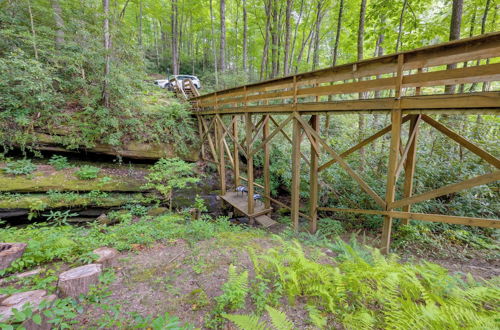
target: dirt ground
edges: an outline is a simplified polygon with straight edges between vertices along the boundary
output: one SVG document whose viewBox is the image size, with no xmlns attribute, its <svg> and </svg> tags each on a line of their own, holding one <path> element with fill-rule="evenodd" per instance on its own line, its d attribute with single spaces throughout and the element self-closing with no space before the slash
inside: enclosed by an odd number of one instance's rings
<svg viewBox="0 0 500 330">
<path fill-rule="evenodd" d="M 158 315 L 167 312 L 178 317 L 183 321 L 202 328 L 207 315 L 215 306 L 214 298 L 222 294 L 221 287 L 226 282 L 229 264 L 237 266 L 239 271 L 248 270 L 250 279 L 253 278 L 253 267 L 246 248 L 248 246 L 258 250 L 266 250 L 277 243 L 270 237 L 251 238 L 247 237 L 229 236 L 225 239 L 211 240 L 196 243 L 192 245 L 182 239 L 146 248 L 139 246 L 134 251 L 121 254 L 115 266 L 116 279 L 110 286 L 111 300 L 120 305 L 120 311 L 125 314 L 136 312 L 142 315 Z M 489 279 L 500 275 L 499 260 L 489 261 L 478 258 L 466 259 L 432 259 L 417 258 L 439 264 L 455 273 L 461 274 L 470 273 L 477 279 Z M 308 315 L 303 302 L 299 301 L 292 307 L 284 299 L 281 308 L 298 328 L 307 329 Z M 91 306 L 78 320 L 81 328 L 94 327 L 96 321 L 104 312 Z M 253 308 L 250 303 L 250 298 L 247 298 L 247 306 L 235 313 L 251 313 Z M 330 250 L 322 249 L 328 255 L 334 255 Z M 367 240 L 368 244 L 375 242 Z"/>
</svg>

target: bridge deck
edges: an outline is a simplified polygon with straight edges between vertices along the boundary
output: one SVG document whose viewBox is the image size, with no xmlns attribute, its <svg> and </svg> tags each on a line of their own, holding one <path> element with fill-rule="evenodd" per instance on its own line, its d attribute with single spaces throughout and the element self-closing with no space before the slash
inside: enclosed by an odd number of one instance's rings
<svg viewBox="0 0 500 330">
<path fill-rule="evenodd" d="M 224 195 L 220 196 L 222 199 L 228 203 L 247 216 L 251 218 L 252 214 L 248 213 L 247 195 L 236 193 L 238 192 L 228 192 Z M 258 215 L 254 217 L 255 221 L 262 225 L 262 226 L 266 228 L 272 226 L 276 224 L 276 222 L 266 215 L 264 214 L 272 212 L 272 209 L 265 209 L 263 203 L 257 201 L 255 205 L 253 216 L 254 215 Z"/>
</svg>

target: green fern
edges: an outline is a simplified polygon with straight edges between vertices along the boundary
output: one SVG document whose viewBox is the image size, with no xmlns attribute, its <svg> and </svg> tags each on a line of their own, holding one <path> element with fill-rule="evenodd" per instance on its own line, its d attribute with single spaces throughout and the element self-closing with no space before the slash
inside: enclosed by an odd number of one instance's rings
<svg viewBox="0 0 500 330">
<path fill-rule="evenodd" d="M 235 324 L 239 329 L 244 330 L 265 330 L 266 328 L 266 324 L 262 322 L 260 322 L 259 317 L 254 315 L 248 315 L 226 314 L 222 314 L 222 316 Z"/>
<path fill-rule="evenodd" d="M 260 317 L 253 315 L 240 315 L 234 314 L 230 315 L 226 314 L 223 314 L 223 317 L 229 320 L 235 324 L 239 329 L 244 330 L 260 330 L 271 329 L 266 323 L 260 321 Z M 265 306 L 267 311 L 272 325 L 272 329 L 278 330 L 293 330 L 295 327 L 293 323 L 287 318 L 286 314 L 270 306 Z"/>
<path fill-rule="evenodd" d="M 273 327 L 277 330 L 292 330 L 294 327 L 293 323 L 287 318 L 286 314 L 270 306 L 266 306 L 266 309 L 269 314 Z"/>
</svg>

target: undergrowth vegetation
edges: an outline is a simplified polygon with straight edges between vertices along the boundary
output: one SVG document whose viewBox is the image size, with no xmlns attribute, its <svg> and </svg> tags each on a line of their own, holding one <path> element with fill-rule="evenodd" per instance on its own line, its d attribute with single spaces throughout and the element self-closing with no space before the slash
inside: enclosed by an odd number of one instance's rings
<svg viewBox="0 0 500 330">
<path fill-rule="evenodd" d="M 186 219 L 179 215 L 172 214 L 159 217 L 152 217 L 146 216 L 137 221 L 133 221 L 131 213 L 120 214 L 121 222 L 113 226 L 100 225 L 96 221 L 87 228 L 67 225 L 53 226 L 47 223 L 35 223 L 22 228 L 14 227 L 8 227 L 0 230 L 0 242 L 24 242 L 29 243 L 22 258 L 17 260 L 7 269 L 0 272 L 3 275 L 45 263 L 60 260 L 73 263 L 89 255 L 93 249 L 103 246 L 113 247 L 119 250 L 126 250 L 131 248 L 133 244 L 147 245 L 162 240 L 182 238 L 190 242 L 212 238 L 218 233 L 239 231 L 244 230 L 240 227 L 233 226 L 224 218 L 211 221 L 197 221 L 185 223 Z M 59 218 L 64 217 L 58 213 Z"/>
</svg>

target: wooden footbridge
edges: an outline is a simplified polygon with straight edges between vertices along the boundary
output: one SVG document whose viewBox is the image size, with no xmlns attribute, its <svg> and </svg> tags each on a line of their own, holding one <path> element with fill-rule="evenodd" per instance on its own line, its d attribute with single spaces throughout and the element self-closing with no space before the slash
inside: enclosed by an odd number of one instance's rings
<svg viewBox="0 0 500 330">
<path fill-rule="evenodd" d="M 500 220 L 410 212 L 410 205 L 480 185 L 488 184 L 500 179 L 500 160 L 496 157 L 434 119 L 429 115 L 440 114 L 468 115 L 473 114 L 500 114 L 500 32 L 478 37 L 451 42 L 348 64 L 224 90 L 191 98 L 194 113 L 197 117 L 202 144 L 201 151 L 203 159 L 212 161 L 218 166 L 222 198 L 250 217 L 268 226 L 274 222 L 267 216 L 272 210 L 272 203 L 289 208 L 294 229 L 299 229 L 299 218 L 308 219 L 310 232 L 316 232 L 318 212 L 343 212 L 384 216 L 381 251 L 388 252 L 390 244 L 392 220 L 399 217 L 406 224 L 410 219 L 487 227 L 500 228 Z M 489 163 L 492 172 L 417 195 L 413 195 L 413 186 L 419 126 L 426 123 Z M 320 116 L 330 116 L 340 114 L 390 114 L 391 124 L 345 151 L 339 151 L 324 138 L 320 130 Z M 352 209 L 332 208 L 318 203 L 318 173 L 335 164 L 342 167 L 378 205 L 378 209 Z M 388 169 L 385 196 L 380 196 L 345 160 L 348 156 L 386 134 L 390 134 Z M 270 143 L 280 133 L 292 144 L 291 163 L 291 205 L 287 206 L 270 195 Z M 310 170 L 308 211 L 305 215 L 300 210 L 300 173 L 302 164 L 307 164 Z M 263 150 L 263 185 L 257 184 L 254 169 L 254 156 Z M 245 180 L 249 194 L 237 196 L 233 189 Z M 404 182 L 401 198 L 396 200 L 396 184 L 401 175 Z M 265 199 L 261 205 L 252 198 L 257 187 Z M 228 166 L 232 167 L 233 181 L 229 190 L 226 171 Z M 332 158 L 321 164 L 319 155 L 327 154 Z M 246 175 L 242 175 L 241 159 L 246 159 Z M 484 86 L 482 92 L 472 92 L 473 86 Z M 287 125 L 293 125 L 291 138 L 285 130 Z M 407 131 L 408 141 L 402 143 L 402 132 Z M 240 124 L 244 125 L 244 136 L 240 139 Z M 492 85 L 496 91 L 487 91 Z M 303 150 L 305 145 L 311 150 Z"/>
</svg>

